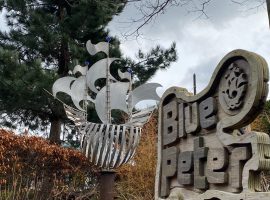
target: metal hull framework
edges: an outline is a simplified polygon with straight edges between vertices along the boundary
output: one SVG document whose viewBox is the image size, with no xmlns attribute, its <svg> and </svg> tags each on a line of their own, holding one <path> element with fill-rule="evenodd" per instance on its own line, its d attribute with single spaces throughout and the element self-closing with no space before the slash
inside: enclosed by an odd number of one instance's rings
<svg viewBox="0 0 270 200">
<path fill-rule="evenodd" d="M 86 122 L 84 127 L 82 127 L 81 134 L 81 146 L 83 154 L 93 163 L 104 170 L 114 169 L 126 163 L 130 160 L 134 154 L 139 142 L 141 135 L 141 128 L 139 127 L 121 125 L 101 124 Z"/>
<path fill-rule="evenodd" d="M 74 122 L 76 127 L 78 128 L 81 135 L 81 149 L 83 154 L 94 164 L 104 170 L 114 169 L 128 162 L 132 158 L 135 153 L 136 147 L 138 146 L 141 135 L 142 128 L 137 126 L 122 125 L 104 124 L 100 124 L 96 123 L 88 122 L 84 120 L 84 113 L 81 111 L 73 108 L 64 104 L 64 107 L 68 118 Z"/>
</svg>

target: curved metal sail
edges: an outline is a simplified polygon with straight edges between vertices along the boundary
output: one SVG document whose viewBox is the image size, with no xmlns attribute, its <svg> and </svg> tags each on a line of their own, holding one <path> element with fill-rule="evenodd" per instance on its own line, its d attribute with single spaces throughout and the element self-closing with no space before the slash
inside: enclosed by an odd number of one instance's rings
<svg viewBox="0 0 270 200">
<path fill-rule="evenodd" d="M 74 81 L 77 79 L 74 77 L 66 76 L 68 77 L 64 77 L 59 79 L 54 82 L 52 89 L 53 96 L 57 97 L 56 96 L 58 92 L 63 92 L 69 95 L 71 95 L 71 88 L 70 88 L 72 81 Z"/>
<path fill-rule="evenodd" d="M 146 83 L 134 89 L 129 96 L 129 98 L 132 98 L 132 104 L 131 108 L 135 108 L 133 107 L 139 102 L 145 100 L 154 100 L 159 101 L 160 99 L 160 98 L 156 92 L 156 90 L 158 87 L 162 87 L 163 86 L 157 83 Z"/>
<path fill-rule="evenodd" d="M 73 70 L 73 74 L 77 74 L 75 73 L 80 72 L 81 74 L 81 75 L 85 76 L 87 72 L 88 68 L 87 66 L 83 67 L 79 65 L 76 65 Z"/>
<path fill-rule="evenodd" d="M 109 65 L 116 60 L 120 60 L 117 58 L 105 58 L 100 60 L 91 66 L 89 70 L 87 71 L 86 78 L 87 84 L 91 91 L 92 91 L 96 93 L 100 92 L 96 89 L 95 84 L 96 80 L 100 79 L 101 78 L 106 78 L 106 73 L 107 61 Z M 111 76 L 110 74 L 111 80 L 117 81 L 116 80 L 112 75 Z"/>
<path fill-rule="evenodd" d="M 119 70 L 118 68 L 118 73 L 119 77 L 123 80 L 123 79 L 127 79 L 127 80 L 131 81 L 131 74 L 128 72 L 121 72 L 120 68 Z"/>
<path fill-rule="evenodd" d="M 78 78 L 72 77 L 64 77 L 57 80 L 55 82 L 53 85 L 52 90 L 53 95 L 55 98 L 58 92 L 62 92 L 68 94 L 71 98 L 73 102 L 77 109 L 84 111 L 84 109 L 79 105 L 80 101 L 84 100 L 88 100 L 92 102 L 95 102 L 89 95 L 85 96 L 86 87 L 85 76 L 82 76 Z"/>
<path fill-rule="evenodd" d="M 111 83 L 110 88 L 112 96 L 111 97 L 111 109 L 118 109 L 128 113 L 126 98 L 127 96 L 127 92 L 129 87 L 129 83 L 125 82 L 118 82 L 114 83 Z M 96 110 L 98 115 L 100 119 L 103 123 L 107 123 L 106 112 L 105 101 L 106 103 L 106 89 L 104 86 L 99 92 L 96 97 L 95 102 Z"/>
<path fill-rule="evenodd" d="M 109 44 L 106 42 L 100 42 L 94 45 L 95 44 L 92 44 L 91 40 L 88 40 L 86 44 L 86 48 L 90 55 L 94 55 L 99 52 L 104 52 L 107 56 L 109 53 Z"/>
<path fill-rule="evenodd" d="M 87 88 L 85 80 L 85 76 L 81 76 L 75 80 L 71 87 L 71 95 L 70 95 L 74 104 L 78 109 L 83 111 L 84 109 L 79 105 L 80 101 L 84 100 L 91 100 L 89 101 L 94 102 L 94 100 L 88 95 L 85 96 L 85 93 Z M 86 96 L 86 99 L 85 98 Z"/>
</svg>

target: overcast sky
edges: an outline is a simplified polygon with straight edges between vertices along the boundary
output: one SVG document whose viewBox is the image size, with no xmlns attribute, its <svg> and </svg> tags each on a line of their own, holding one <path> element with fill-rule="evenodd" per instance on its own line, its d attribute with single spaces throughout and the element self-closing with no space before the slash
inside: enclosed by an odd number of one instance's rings
<svg viewBox="0 0 270 200">
<path fill-rule="evenodd" d="M 163 14 L 158 16 L 153 22 L 145 26 L 140 30 L 141 36 L 135 40 L 134 37 L 124 38 L 123 34 L 128 31 L 132 31 L 139 24 L 130 23 L 132 20 L 141 17 L 138 7 L 140 7 L 140 3 L 131 3 L 126 6 L 121 14 L 115 17 L 108 27 L 111 35 L 117 36 L 121 42 L 121 48 L 124 55 L 134 58 L 139 48 L 145 51 L 149 50 L 157 45 L 165 47 L 169 47 L 172 42 L 176 42 L 178 57 L 178 61 L 172 64 L 168 70 L 159 71 L 149 82 L 157 82 L 163 85 L 163 88 L 158 90 L 160 95 L 168 88 L 172 86 L 184 87 L 193 92 L 192 76 L 195 72 L 197 76 L 197 93 L 205 88 L 209 81 L 213 71 L 221 59 L 229 52 L 235 49 L 243 49 L 255 52 L 261 55 L 270 63 L 270 32 L 267 12 L 265 4 L 257 8 L 255 7 L 266 0 L 236 0 L 234 1 L 243 1 L 247 4 L 240 5 L 229 0 L 212 0 L 205 6 L 205 11 L 209 18 L 203 17 L 197 18 L 202 13 L 196 12 L 188 12 L 196 10 L 195 6 L 200 10 L 201 4 L 204 0 L 193 0 L 192 2 L 197 4 L 190 4 L 186 6 L 172 6 L 167 8 Z M 3 17 L 3 13 L 1 13 L 0 19 L 0 26 L 2 30 L 7 29 Z M 143 3 L 148 0 L 142 0 Z"/>
<path fill-rule="evenodd" d="M 146 51 L 158 45 L 165 47 L 169 47 L 172 42 L 176 42 L 178 57 L 178 61 L 172 64 L 168 70 L 164 71 L 159 71 L 149 82 L 157 82 L 163 85 L 163 88 L 158 90 L 160 95 L 168 88 L 172 86 L 184 87 L 193 92 L 192 76 L 195 72 L 197 76 L 197 93 L 205 88 L 209 81 L 213 71 L 221 59 L 229 52 L 235 49 L 243 49 L 255 52 L 261 55 L 270 63 L 270 32 L 266 7 L 265 4 L 256 8 L 255 7 L 265 0 L 245 0 L 246 4 L 240 5 L 232 2 L 232 0 L 212 0 L 205 6 L 205 11 L 209 18 L 203 17 L 197 18 L 202 13 L 196 12 L 187 12 L 196 10 L 195 6 L 199 9 L 203 0 L 193 0 L 194 4 L 190 4 L 186 6 L 176 6 L 168 7 L 163 14 L 158 16 L 153 22 L 145 26 L 140 30 L 141 36 L 136 39 L 129 37 L 127 41 L 122 35 L 128 31 L 132 31 L 139 24 L 129 23 L 125 23 L 142 16 L 138 9 L 141 3 L 131 3 L 126 6 L 121 14 L 115 17 L 108 27 L 110 31 L 111 35 L 117 36 L 121 42 L 121 48 L 124 55 L 134 58 L 139 48 Z M 0 26 L 2 30 L 7 29 L 3 17 L 3 13 L 1 13 L 0 19 Z M 244 0 L 234 0 L 239 2 Z M 141 1 L 146 2 L 147 0 Z"/>
<path fill-rule="evenodd" d="M 144 35 L 136 40 L 125 40 L 122 36 L 123 33 L 132 29 L 136 25 L 126 23 L 140 14 L 133 4 L 126 7 L 123 13 L 116 17 L 109 25 L 112 34 L 120 38 L 122 43 L 121 48 L 125 56 L 134 57 L 139 48 L 143 50 L 148 50 L 158 44 L 164 47 L 169 47 L 172 42 L 176 42 L 178 57 L 178 61 L 165 71 L 160 71 L 152 78 L 150 82 L 157 82 L 163 84 L 163 89 L 158 92 L 161 93 L 171 86 L 178 86 L 187 88 L 189 91 L 193 91 L 192 80 L 192 74 L 196 72 L 197 78 L 197 90 L 198 92 L 205 88 L 209 81 L 213 71 L 221 59 L 229 52 L 235 49 L 243 49 L 255 52 L 261 55 L 270 63 L 270 29 L 269 29 L 267 12 L 265 4 L 255 9 L 250 9 L 259 4 L 261 0 L 253 0 L 244 5 L 239 5 L 234 3 L 230 0 L 213 0 L 206 8 L 206 12 L 209 18 L 203 17 L 196 19 L 200 13 L 188 13 L 187 10 L 192 10 L 192 7 L 171 7 L 166 10 L 164 14 L 158 16 L 154 22 L 144 27 L 140 32 Z"/>
</svg>

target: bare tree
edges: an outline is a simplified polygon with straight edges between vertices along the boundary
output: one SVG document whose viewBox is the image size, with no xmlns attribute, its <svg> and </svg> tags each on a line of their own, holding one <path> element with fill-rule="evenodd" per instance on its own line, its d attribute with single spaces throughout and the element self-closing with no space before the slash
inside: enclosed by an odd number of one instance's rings
<svg viewBox="0 0 270 200">
<path fill-rule="evenodd" d="M 127 32 L 123 35 L 126 37 L 134 36 L 138 37 L 142 28 L 146 25 L 151 23 L 156 20 L 158 16 L 165 13 L 170 7 L 174 7 L 178 6 L 180 7 L 184 7 L 187 13 L 197 13 L 195 19 L 204 18 L 209 18 L 207 11 L 207 6 L 214 0 L 127 0 L 127 3 L 132 3 L 136 7 L 140 14 L 140 16 L 131 19 L 128 23 L 132 24 L 132 28 Z M 257 9 L 265 5 L 266 1 L 270 3 L 270 0 L 226 0 L 231 2 L 240 6 L 245 6 L 246 10 L 250 10 Z"/>
</svg>

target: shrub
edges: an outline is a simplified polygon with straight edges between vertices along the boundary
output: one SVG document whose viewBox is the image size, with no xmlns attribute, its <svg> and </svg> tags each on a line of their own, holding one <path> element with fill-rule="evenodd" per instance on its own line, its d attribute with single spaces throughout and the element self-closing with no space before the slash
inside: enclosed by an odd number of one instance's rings
<svg viewBox="0 0 270 200">
<path fill-rule="evenodd" d="M 78 192 L 82 193 L 86 191 L 93 196 L 95 192 L 96 182 L 96 170 L 82 154 L 77 150 L 60 147 L 54 144 L 51 144 L 43 138 L 23 135 L 16 135 L 11 132 L 6 131 L 2 129 L 0 133 L 0 195 L 1 199 L 41 199 L 52 198 L 56 199 L 71 196 L 76 196 Z"/>
<path fill-rule="evenodd" d="M 154 199 L 155 171 L 156 167 L 157 155 L 157 113 L 155 113 L 147 124 L 143 128 L 141 140 L 135 154 L 134 158 L 128 164 L 124 165 L 117 170 L 117 177 L 116 186 L 117 194 L 119 199 L 128 200 L 149 200 Z"/>
</svg>

